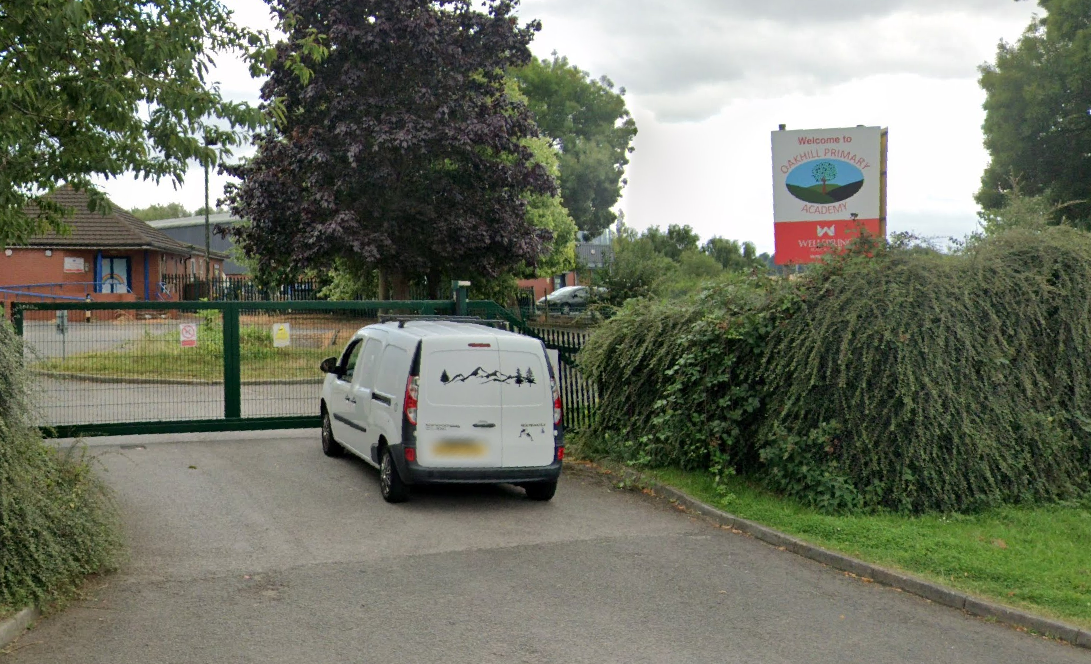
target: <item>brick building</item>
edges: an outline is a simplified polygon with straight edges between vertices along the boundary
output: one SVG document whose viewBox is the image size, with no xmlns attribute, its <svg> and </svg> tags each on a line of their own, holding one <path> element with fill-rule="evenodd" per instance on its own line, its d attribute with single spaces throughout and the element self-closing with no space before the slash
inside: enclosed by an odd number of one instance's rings
<svg viewBox="0 0 1091 664">
<path fill-rule="evenodd" d="M 88 196 L 65 185 L 49 196 L 54 200 L 72 209 L 72 213 L 65 221 L 71 231 L 64 236 L 51 231 L 32 238 L 23 246 L 7 246 L 0 255 L 0 300 L 9 301 L 65 301 L 86 298 L 89 294 L 93 301 L 153 301 L 178 299 L 178 294 L 162 286 L 163 277 L 170 275 L 205 275 L 203 249 L 178 242 L 113 204 L 111 212 L 105 215 L 87 210 Z M 212 260 L 214 276 L 219 276 L 222 269 L 223 255 L 214 253 Z"/>
</svg>

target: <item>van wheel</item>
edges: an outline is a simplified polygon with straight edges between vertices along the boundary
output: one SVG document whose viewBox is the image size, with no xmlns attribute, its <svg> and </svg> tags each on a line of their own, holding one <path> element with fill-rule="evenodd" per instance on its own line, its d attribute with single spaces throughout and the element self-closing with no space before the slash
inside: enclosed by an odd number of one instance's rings
<svg viewBox="0 0 1091 664">
<path fill-rule="evenodd" d="M 389 503 L 396 503 L 405 502 L 408 498 L 408 487 L 400 477 L 389 447 L 385 447 L 383 451 L 379 472 L 380 478 L 380 491 L 384 500 Z"/>
<path fill-rule="evenodd" d="M 343 446 L 334 439 L 332 428 L 328 411 L 323 410 L 322 415 L 321 444 L 323 452 L 326 456 L 335 458 L 343 456 L 345 451 Z"/>
<path fill-rule="evenodd" d="M 549 501 L 554 497 L 558 484 L 556 479 L 551 481 L 544 481 L 528 483 L 523 485 L 528 499 L 536 501 Z"/>
</svg>

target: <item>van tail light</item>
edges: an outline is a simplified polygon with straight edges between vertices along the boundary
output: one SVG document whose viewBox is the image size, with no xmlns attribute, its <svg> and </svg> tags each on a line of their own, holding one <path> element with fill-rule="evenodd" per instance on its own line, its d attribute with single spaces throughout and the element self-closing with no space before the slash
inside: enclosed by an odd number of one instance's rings
<svg viewBox="0 0 1091 664">
<path fill-rule="evenodd" d="M 418 399 L 419 395 L 419 376 L 410 376 L 407 381 L 404 403 L 404 413 L 406 418 L 410 424 L 415 426 L 417 423 Z"/>
<path fill-rule="evenodd" d="M 554 425 L 559 425 L 562 423 L 563 415 L 562 403 L 560 391 L 556 383 L 551 380 L 553 400 L 554 420 Z"/>
<path fill-rule="evenodd" d="M 565 449 L 562 445 L 556 448 L 556 461 L 563 461 L 564 457 Z"/>
</svg>

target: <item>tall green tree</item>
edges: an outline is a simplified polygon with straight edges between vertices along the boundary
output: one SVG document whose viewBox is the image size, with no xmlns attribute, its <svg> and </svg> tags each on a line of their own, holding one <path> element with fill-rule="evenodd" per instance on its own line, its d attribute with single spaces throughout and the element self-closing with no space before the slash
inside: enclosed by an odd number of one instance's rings
<svg viewBox="0 0 1091 664">
<path fill-rule="evenodd" d="M 180 203 L 174 202 L 166 204 L 154 204 L 145 208 L 134 208 L 130 210 L 131 214 L 144 221 L 151 221 L 165 219 L 171 219 L 191 216 L 191 213 Z M 193 213 L 194 214 L 200 214 L 203 212 Z"/>
<path fill-rule="evenodd" d="M 692 227 L 686 225 L 670 224 L 665 233 L 657 226 L 650 227 L 644 231 L 641 237 L 648 240 L 656 252 L 677 262 L 683 253 L 698 250 L 699 237 Z"/>
<path fill-rule="evenodd" d="M 224 99 L 217 85 L 206 79 L 214 56 L 242 51 L 252 55 L 252 70 L 260 73 L 266 52 L 264 36 L 234 25 L 229 9 L 216 0 L 5 0 L 0 5 L 0 153 L 0 245 L 17 244 L 48 228 L 63 230 L 63 219 L 69 211 L 43 197 L 63 182 L 90 193 L 92 209 L 105 209 L 105 196 L 91 184 L 94 177 L 114 178 L 130 172 L 140 179 L 181 181 L 191 159 L 214 165 L 247 137 L 263 118 L 259 109 Z M 28 215 L 25 210 L 29 203 L 39 211 Z"/>
<path fill-rule="evenodd" d="M 1086 228 L 1091 227 L 1091 59 L 1091 0 L 1039 0 L 1039 5 L 1047 14 L 1034 19 L 1016 43 L 1000 42 L 995 62 L 981 66 L 980 84 L 986 93 L 984 134 L 991 161 L 983 176 L 977 200 L 987 210 L 998 210 L 1004 207 L 1013 182 L 1018 182 L 1026 196 L 1045 195 L 1051 203 L 1060 204 L 1052 213 L 1055 224 L 1065 216 Z"/>
<path fill-rule="evenodd" d="M 517 25 L 512 0 L 488 0 L 480 12 L 470 0 L 283 0 L 276 5 L 289 41 L 281 44 L 261 96 L 268 101 L 281 100 L 285 111 L 276 127 L 256 137 L 258 153 L 246 164 L 227 169 L 242 182 L 227 189 L 231 212 L 251 222 L 231 231 L 246 253 L 257 259 L 262 271 L 275 273 L 328 267 L 341 258 L 382 270 L 397 297 L 407 296 L 411 280 L 425 278 L 435 288 L 447 276 L 470 273 L 492 278 L 521 265 L 535 266 L 551 233 L 533 227 L 526 219 L 527 198 L 556 191 L 555 181 L 522 141 L 538 134 L 529 110 L 505 94 L 505 71 L 531 60 L 528 45 L 540 24 Z M 297 46 L 317 33 L 327 49 L 324 58 L 311 57 Z M 311 72 L 302 79 L 293 66 L 293 57 Z"/>
<path fill-rule="evenodd" d="M 617 217 L 612 208 L 617 202 L 626 183 L 624 173 L 638 128 L 625 105 L 623 87 L 615 91 L 613 82 L 608 78 L 591 79 L 589 74 L 555 53 L 551 60 L 533 60 L 523 67 L 510 71 L 518 81 L 540 129 L 554 141 L 560 152 L 560 185 L 562 200 L 580 230 L 596 236 L 615 223 Z"/>
<path fill-rule="evenodd" d="M 755 269 L 765 269 L 765 263 L 757 254 L 755 245 L 750 242 L 745 242 L 717 237 L 713 237 L 702 246 L 702 252 L 712 257 L 726 270 L 732 272 L 744 272 Z"/>
</svg>

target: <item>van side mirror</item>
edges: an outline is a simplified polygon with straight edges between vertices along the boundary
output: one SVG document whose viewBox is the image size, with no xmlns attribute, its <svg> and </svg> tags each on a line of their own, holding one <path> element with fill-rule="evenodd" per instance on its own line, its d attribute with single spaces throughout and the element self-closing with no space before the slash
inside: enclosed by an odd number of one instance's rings
<svg viewBox="0 0 1091 664">
<path fill-rule="evenodd" d="M 330 357 L 323 360 L 320 365 L 320 369 L 323 373 L 340 375 L 338 364 L 338 358 L 334 357 Z"/>
</svg>

